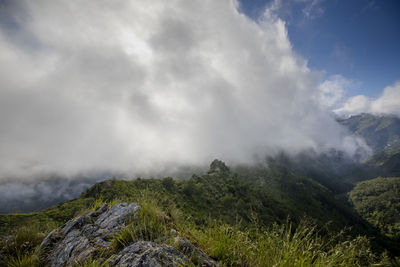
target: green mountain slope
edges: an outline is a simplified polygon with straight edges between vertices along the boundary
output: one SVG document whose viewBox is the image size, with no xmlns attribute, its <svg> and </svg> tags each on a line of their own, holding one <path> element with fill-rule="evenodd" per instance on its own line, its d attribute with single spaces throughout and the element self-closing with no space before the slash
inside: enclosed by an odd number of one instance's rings
<svg viewBox="0 0 400 267">
<path fill-rule="evenodd" d="M 221 161 L 214 161 L 209 171 L 201 176 L 195 176 L 185 181 L 176 181 L 171 178 L 158 179 L 139 179 L 132 181 L 121 181 L 113 180 L 100 183 L 91 188 L 80 197 L 85 198 L 101 198 L 107 201 L 117 198 L 124 200 L 135 196 L 144 190 L 161 195 L 165 202 L 173 202 L 188 215 L 195 219 L 196 223 L 202 224 L 207 217 L 220 218 L 225 222 L 232 223 L 238 220 L 248 223 L 256 216 L 262 224 L 266 225 L 276 222 L 285 222 L 288 215 L 294 220 L 300 220 L 304 215 L 315 219 L 322 225 L 330 222 L 334 222 L 335 227 L 341 228 L 347 225 L 356 225 L 362 227 L 362 220 L 345 205 L 337 201 L 331 191 L 313 180 L 299 177 L 282 166 L 269 166 L 269 168 L 239 168 L 236 173 L 231 172 Z"/>
<path fill-rule="evenodd" d="M 333 150 L 329 152 L 321 154 L 311 151 L 300 153 L 296 156 L 292 156 L 282 153 L 281 154 L 269 159 L 269 163 L 273 163 L 287 168 L 299 176 L 310 178 L 325 186 L 335 194 L 342 194 L 351 190 L 354 186 L 355 182 L 376 177 L 376 167 L 364 164 L 340 151 Z"/>
<path fill-rule="evenodd" d="M 270 162 L 269 167 L 239 167 L 233 172 L 222 161 L 214 160 L 208 172 L 201 176 L 193 175 L 189 180 L 175 180 L 169 177 L 162 179 L 138 179 L 131 181 L 109 180 L 93 185 L 77 199 L 39 212 L 28 214 L 9 214 L 0 216 L 0 237 L 15 234 L 15 240 L 9 244 L 8 237 L 1 241 L 8 254 L 13 254 L 20 239 L 32 249 L 43 236 L 36 233 L 47 233 L 77 215 L 86 214 L 103 203 L 128 202 L 138 203 L 146 210 L 154 210 L 152 218 L 158 229 L 165 229 L 159 223 L 167 222 L 184 235 L 221 263 L 229 265 L 266 266 L 267 259 L 272 265 L 283 261 L 292 266 L 301 266 L 300 261 L 308 262 L 307 267 L 314 261 L 327 266 L 351 266 L 367 262 L 376 262 L 380 253 L 386 248 L 396 256 L 398 252 L 395 245 L 385 238 L 346 204 L 336 199 L 332 191 L 313 180 L 298 176 L 281 165 Z M 132 238 L 128 231 L 115 238 L 123 245 L 128 244 Z M 136 229 L 143 229 L 147 233 L 151 229 L 135 221 Z M 366 238 L 360 235 L 372 238 L 372 248 L 376 255 L 371 254 L 371 248 Z M 29 235 L 23 229 L 28 225 L 32 230 Z M 351 227 L 344 236 L 342 230 Z M 25 248 L 25 254 L 30 255 Z"/>
<path fill-rule="evenodd" d="M 336 200 L 334 194 L 327 188 L 311 179 L 299 177 L 283 166 L 270 163 L 269 167 L 242 167 L 233 172 L 221 161 L 216 160 L 212 163 L 208 172 L 201 176 L 194 175 L 188 180 L 175 180 L 171 178 L 157 179 L 137 179 L 132 181 L 114 180 L 108 180 L 94 185 L 77 199 L 40 212 L 28 214 L 12 214 L 0 216 L 0 234 L 5 234 L 17 226 L 37 222 L 41 227 L 59 225 L 69 219 L 82 209 L 89 206 L 98 198 L 108 202 L 116 199 L 129 202 L 138 198 L 145 192 L 169 205 L 173 203 L 197 224 L 203 224 L 209 217 L 218 218 L 227 223 L 233 224 L 239 220 L 246 224 L 256 219 L 263 225 L 269 225 L 274 222 L 285 222 L 289 215 L 294 222 L 299 221 L 305 216 L 315 219 L 320 226 L 330 224 L 332 228 L 340 229 L 346 226 L 352 226 L 354 231 L 358 233 L 372 232 L 366 223 L 344 203 Z"/>
<path fill-rule="evenodd" d="M 245 222 L 250 222 L 255 215 L 264 225 L 277 221 L 284 222 L 289 214 L 294 219 L 299 219 L 304 215 L 317 219 L 322 224 L 331 221 L 335 221 L 335 225 L 342 227 L 357 220 L 357 216 L 350 211 L 346 206 L 336 201 L 334 195 L 325 187 L 310 179 L 298 177 L 282 166 L 270 166 L 269 168 L 243 167 L 239 169 L 234 173 L 220 161 L 214 161 L 209 171 L 201 176 L 194 175 L 188 180 L 175 180 L 171 178 L 157 179 L 137 179 L 132 181 L 114 180 L 108 180 L 94 185 L 77 199 L 40 212 L 28 214 L 12 214 L 0 216 L 0 229 L 3 234 L 8 231 L 8 227 L 13 227 L 22 222 L 38 221 L 42 223 L 59 224 L 66 221 L 82 208 L 88 205 L 96 199 L 107 201 L 115 199 L 126 201 L 137 198 L 145 191 L 159 198 L 168 203 L 174 203 L 186 213 L 200 223 L 209 216 L 220 218 L 226 222 L 231 223 L 239 219 Z"/>
<path fill-rule="evenodd" d="M 368 158 L 365 162 L 365 166 L 375 169 L 376 176 L 380 176 L 389 177 L 391 176 L 400 177 L 400 148 L 389 150 L 385 150 L 377 153 Z"/>
<path fill-rule="evenodd" d="M 378 152 L 384 150 L 388 150 L 398 148 L 400 148 L 400 119 L 396 117 L 392 116 L 375 116 L 371 114 L 363 114 L 359 115 L 353 116 L 347 119 L 342 119 L 338 120 L 341 124 L 347 127 L 351 132 L 364 138 L 366 142 L 373 150 L 373 152 Z"/>
<path fill-rule="evenodd" d="M 349 197 L 357 212 L 372 224 L 380 229 L 384 233 L 398 242 L 400 242 L 400 178 L 380 178 L 382 177 L 366 181 L 360 183 L 350 192 Z"/>
</svg>

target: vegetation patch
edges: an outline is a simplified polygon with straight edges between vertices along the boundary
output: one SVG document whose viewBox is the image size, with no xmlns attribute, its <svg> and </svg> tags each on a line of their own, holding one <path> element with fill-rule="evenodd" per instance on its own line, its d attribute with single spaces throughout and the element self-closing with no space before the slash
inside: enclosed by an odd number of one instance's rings
<svg viewBox="0 0 400 267">
<path fill-rule="evenodd" d="M 380 177 L 378 178 L 361 182 L 349 193 L 349 197 L 357 212 L 369 222 L 380 229 L 382 233 L 383 233 L 397 242 L 400 242 L 400 178 L 384 178 Z"/>
<path fill-rule="evenodd" d="M 13 214 L 0 216 L 1 242 L 1 266 L 26 266 L 24 262 L 29 262 L 33 266 L 38 263 L 35 251 L 45 235 L 51 230 L 61 225 L 78 214 L 84 214 L 97 209 L 105 203 L 111 206 L 117 202 L 137 203 L 140 207 L 135 217 L 125 222 L 126 227 L 114 236 L 110 236 L 111 247 L 102 252 L 101 257 L 109 258 L 114 253 L 137 241 L 148 241 L 175 246 L 174 240 L 176 235 L 189 240 L 207 254 L 227 266 L 367 266 L 373 264 L 389 264 L 389 253 L 383 254 L 374 249 L 367 234 L 377 236 L 361 218 L 348 207 L 338 202 L 328 189 L 315 181 L 297 176 L 290 171 L 282 167 L 271 165 L 269 169 L 261 168 L 239 168 L 237 173 L 232 173 L 221 161 L 215 161 L 208 172 L 201 176 L 196 176 L 184 181 L 176 181 L 171 178 L 157 179 L 139 179 L 132 181 L 109 180 L 97 184 L 90 188 L 77 199 L 40 212 L 29 214 Z M 359 184 L 349 196 L 360 213 L 364 210 L 373 217 L 376 207 L 366 208 L 365 201 L 371 205 L 380 202 L 390 211 L 393 204 L 396 211 L 399 192 L 396 184 L 399 178 L 385 179 L 384 185 L 389 182 L 390 186 L 382 188 L 381 180 L 373 181 L 374 186 Z M 79 264 L 83 266 L 98 266 L 104 263 L 96 258 Z M 395 224 L 387 228 L 393 238 Z M 30 229 L 22 228 L 23 224 L 30 225 Z M 351 231 L 345 230 L 348 226 L 354 226 Z M 371 193 L 368 188 L 375 188 Z M 378 211 L 382 210 L 383 206 L 379 206 Z"/>
</svg>

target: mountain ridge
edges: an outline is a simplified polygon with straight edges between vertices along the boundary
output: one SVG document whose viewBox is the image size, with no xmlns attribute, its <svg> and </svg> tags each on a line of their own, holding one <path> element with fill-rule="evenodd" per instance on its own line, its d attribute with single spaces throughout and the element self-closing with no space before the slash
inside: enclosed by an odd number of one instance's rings
<svg viewBox="0 0 400 267">
<path fill-rule="evenodd" d="M 307 226 L 308 231 L 332 238 L 350 226 L 343 238 L 349 242 L 360 242 L 373 249 L 377 256 L 386 249 L 397 255 L 395 245 L 355 212 L 345 203 L 337 199 L 331 191 L 314 180 L 297 176 L 285 167 L 271 164 L 267 167 L 249 168 L 243 167 L 235 172 L 231 170 L 222 161 L 216 160 L 211 163 L 209 171 L 202 175 L 194 175 L 188 180 L 175 180 L 170 177 L 159 179 L 137 179 L 133 181 L 109 180 L 97 183 L 74 200 L 40 212 L 29 214 L 12 214 L 0 216 L 0 235 L 6 235 L 27 225 L 34 226 L 41 232 L 47 232 L 63 224 L 79 214 L 87 214 L 87 210 L 95 210 L 103 203 L 114 203 L 118 202 L 137 203 L 144 208 L 144 212 L 153 210 L 151 218 L 155 220 L 156 225 L 174 222 L 175 228 L 196 243 L 203 244 L 202 248 L 208 251 L 212 257 L 225 264 L 234 260 L 237 255 L 232 255 L 226 258 L 211 249 L 215 244 L 213 238 L 226 228 L 219 227 L 233 227 L 235 236 L 230 238 L 238 238 L 245 233 L 251 237 L 253 229 L 257 234 L 254 242 L 266 243 L 262 228 L 278 233 L 281 226 L 296 229 Z M 369 244 L 364 241 L 355 241 L 359 235 L 367 235 L 373 241 Z M 142 229 L 143 225 L 138 221 L 132 229 Z M 359 245 L 354 245 L 359 253 L 364 253 Z M 317 235 L 313 235 L 309 241 L 314 242 Z M 164 230 L 153 230 L 163 235 Z M 129 239 L 131 234 L 127 235 L 120 233 Z M 164 229 L 162 225 L 154 229 Z M 304 219 L 309 222 L 304 225 Z M 188 233 L 185 229 L 191 229 Z"/>
<path fill-rule="evenodd" d="M 400 147 L 400 120 L 397 116 L 391 115 L 385 115 L 377 116 L 372 114 L 366 113 L 362 113 L 364 114 L 354 115 L 345 119 L 336 119 L 340 124 L 344 126 L 352 133 L 356 135 L 361 136 L 365 140 L 367 145 L 373 150 L 373 153 L 379 152 L 385 150 L 395 149 Z"/>
</svg>

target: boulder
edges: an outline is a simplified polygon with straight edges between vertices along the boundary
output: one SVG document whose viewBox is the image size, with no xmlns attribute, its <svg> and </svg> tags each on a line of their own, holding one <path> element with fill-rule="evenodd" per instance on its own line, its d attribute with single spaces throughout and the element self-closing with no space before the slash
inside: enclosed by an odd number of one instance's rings
<svg viewBox="0 0 400 267">
<path fill-rule="evenodd" d="M 218 263 L 197 248 L 186 239 L 180 237 L 176 233 L 174 246 L 142 240 L 132 243 L 111 255 L 103 256 L 104 252 L 110 251 L 111 239 L 123 229 L 129 221 L 136 219 L 136 213 L 139 208 L 137 204 L 118 203 L 111 207 L 106 204 L 102 206 L 97 210 L 86 215 L 77 217 L 69 221 L 64 225 L 53 231 L 45 238 L 39 248 L 38 255 L 43 266 L 74 266 L 77 262 L 82 263 L 87 262 L 94 258 L 98 259 L 100 263 L 106 262 L 107 266 L 175 266 L 185 266 L 189 265 L 206 266 L 218 266 Z M 171 231 L 177 231 L 171 228 Z"/>
</svg>

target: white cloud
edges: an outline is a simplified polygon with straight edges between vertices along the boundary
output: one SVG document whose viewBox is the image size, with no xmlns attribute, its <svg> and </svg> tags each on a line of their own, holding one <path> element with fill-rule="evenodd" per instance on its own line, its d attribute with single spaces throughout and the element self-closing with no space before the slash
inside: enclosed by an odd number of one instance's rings
<svg viewBox="0 0 400 267">
<path fill-rule="evenodd" d="M 360 82 L 354 80 L 348 79 L 340 75 L 331 75 L 326 80 L 322 82 L 319 86 L 320 93 L 318 95 L 317 100 L 323 107 L 332 109 L 342 104 L 344 98 L 347 92 L 354 89 L 358 88 L 360 86 Z"/>
<path fill-rule="evenodd" d="M 373 101 L 372 101 L 370 109 L 372 113 L 381 114 L 393 114 L 399 116 L 400 116 L 400 82 L 398 82 L 394 84 L 394 85 L 386 87 L 383 92 L 382 96 L 377 99 Z"/>
<path fill-rule="evenodd" d="M 281 149 L 294 152 L 309 148 L 325 150 L 334 147 L 345 149 L 351 147 L 351 139 L 344 141 L 344 134 L 333 118 L 314 99 L 319 93 L 319 74 L 309 71 L 304 60 L 294 54 L 287 36 L 285 23 L 277 17 L 264 16 L 257 24 L 238 12 L 236 1 L 190 0 L 114 1 L 22 0 L 12 10 L 17 26 L 11 30 L 4 24 L 0 24 L 0 178 L 15 176 L 25 177 L 44 172 L 67 174 L 100 169 L 126 171 L 139 171 L 176 164 L 203 164 L 217 157 L 230 162 L 249 162 L 256 155 L 261 155 Z"/>
<path fill-rule="evenodd" d="M 310 0 L 308 1 L 304 1 L 308 3 L 307 4 L 306 6 L 302 11 L 305 17 L 309 19 L 315 19 L 320 17 L 324 14 L 325 10 L 321 5 L 321 0 Z"/>
<path fill-rule="evenodd" d="M 381 96 L 375 99 L 369 98 L 362 95 L 358 95 L 350 98 L 339 108 L 334 111 L 339 115 L 348 116 L 363 113 L 370 113 L 380 115 L 395 115 L 400 116 L 400 82 L 398 82 L 393 85 L 384 88 L 383 92 Z"/>
<path fill-rule="evenodd" d="M 351 115 L 368 112 L 369 110 L 370 102 L 371 100 L 365 96 L 361 95 L 357 95 L 348 99 L 343 105 L 343 106 L 333 111 L 339 115 Z"/>
<path fill-rule="evenodd" d="M 279 18 L 284 20 L 290 24 L 295 20 L 301 20 L 295 23 L 304 23 L 304 20 L 311 20 L 316 19 L 324 15 L 325 10 L 321 3 L 324 1 L 318 0 L 274 0 L 269 2 L 266 8 L 264 15 L 271 17 Z M 302 15 L 300 19 L 293 16 L 294 10 L 298 10 L 297 9 L 301 10 Z"/>
</svg>

